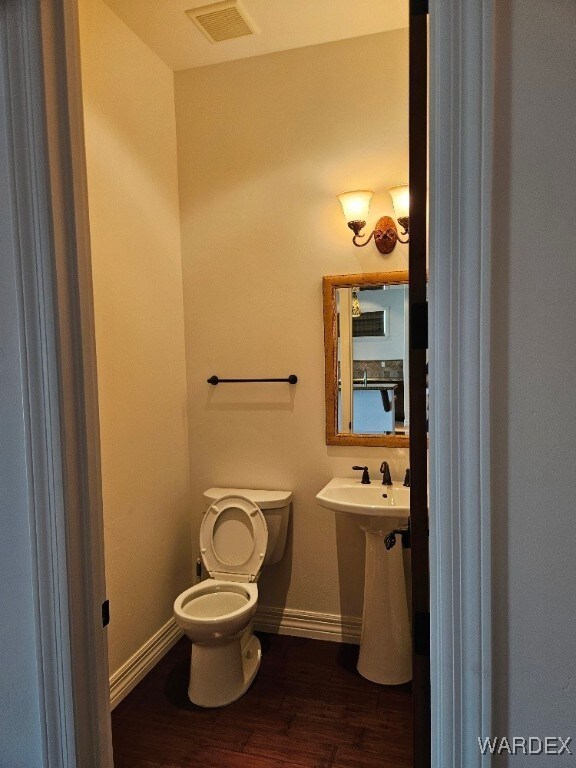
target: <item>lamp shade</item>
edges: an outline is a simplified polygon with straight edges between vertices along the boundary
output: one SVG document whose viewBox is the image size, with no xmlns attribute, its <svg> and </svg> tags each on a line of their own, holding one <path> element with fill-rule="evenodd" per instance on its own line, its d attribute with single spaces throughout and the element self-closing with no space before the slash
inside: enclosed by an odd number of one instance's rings
<svg viewBox="0 0 576 768">
<path fill-rule="evenodd" d="M 397 219 L 405 217 L 409 217 L 409 185 L 400 185 L 390 188 L 388 190 L 392 198 L 395 214 Z"/>
<path fill-rule="evenodd" d="M 366 221 L 368 217 L 369 207 L 370 201 L 374 193 L 369 190 L 358 190 L 343 193 L 337 196 L 342 206 L 345 218 L 347 222 L 354 221 Z"/>
</svg>

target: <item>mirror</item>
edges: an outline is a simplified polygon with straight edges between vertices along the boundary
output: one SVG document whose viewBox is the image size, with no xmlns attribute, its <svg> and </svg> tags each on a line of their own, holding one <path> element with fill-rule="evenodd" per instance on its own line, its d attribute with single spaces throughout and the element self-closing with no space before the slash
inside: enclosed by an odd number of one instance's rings
<svg viewBox="0 0 576 768">
<path fill-rule="evenodd" d="M 329 276 L 323 277 L 325 357 L 326 439 L 327 445 L 349 445 L 407 447 L 409 443 L 408 352 L 408 271 Z"/>
</svg>

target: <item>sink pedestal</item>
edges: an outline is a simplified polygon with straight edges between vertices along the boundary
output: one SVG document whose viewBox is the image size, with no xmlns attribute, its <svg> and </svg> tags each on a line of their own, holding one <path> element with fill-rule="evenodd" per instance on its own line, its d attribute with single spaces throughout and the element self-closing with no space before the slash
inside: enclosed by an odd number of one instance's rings
<svg viewBox="0 0 576 768">
<path fill-rule="evenodd" d="M 384 544 L 384 535 L 395 526 L 389 525 L 384 529 L 361 526 L 366 536 L 366 550 L 365 583 L 363 617 L 359 659 L 357 669 L 362 676 L 374 682 L 387 685 L 396 685 L 405 683 L 412 679 L 412 645 L 403 559 L 403 547 L 399 536 L 394 547 L 387 551 Z"/>
<path fill-rule="evenodd" d="M 356 521 L 365 533 L 366 543 L 366 558 L 363 617 L 359 659 L 357 667 L 360 674 L 371 681 L 386 685 L 400 685 L 412 679 L 412 648 L 407 586 L 404 568 L 404 552 L 400 535 L 391 550 L 387 551 L 383 540 L 387 533 L 407 525 L 410 513 L 410 489 L 401 485 L 362 484 L 358 479 L 333 478 L 316 496 L 321 506 L 349 516 Z"/>
</svg>

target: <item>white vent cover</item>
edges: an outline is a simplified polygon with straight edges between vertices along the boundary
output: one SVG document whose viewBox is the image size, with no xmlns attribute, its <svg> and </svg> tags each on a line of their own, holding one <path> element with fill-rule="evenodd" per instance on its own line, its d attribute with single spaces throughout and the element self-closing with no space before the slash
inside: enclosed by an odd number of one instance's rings
<svg viewBox="0 0 576 768">
<path fill-rule="evenodd" d="M 259 31 L 238 0 L 226 0 L 186 11 L 189 17 L 210 41 L 214 43 L 254 34 Z"/>
</svg>

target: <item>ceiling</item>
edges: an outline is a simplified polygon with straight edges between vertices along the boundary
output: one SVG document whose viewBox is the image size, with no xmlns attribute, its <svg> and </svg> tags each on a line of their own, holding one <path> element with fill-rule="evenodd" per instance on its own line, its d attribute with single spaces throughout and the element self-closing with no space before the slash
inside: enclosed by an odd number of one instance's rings
<svg viewBox="0 0 576 768">
<path fill-rule="evenodd" d="M 185 69 L 360 36 L 408 27 L 408 0 L 242 0 L 243 5 L 260 30 L 259 34 L 214 44 L 208 41 L 185 14 L 186 10 L 208 4 L 209 0 L 105 0 L 106 4 L 173 70 Z"/>
</svg>

